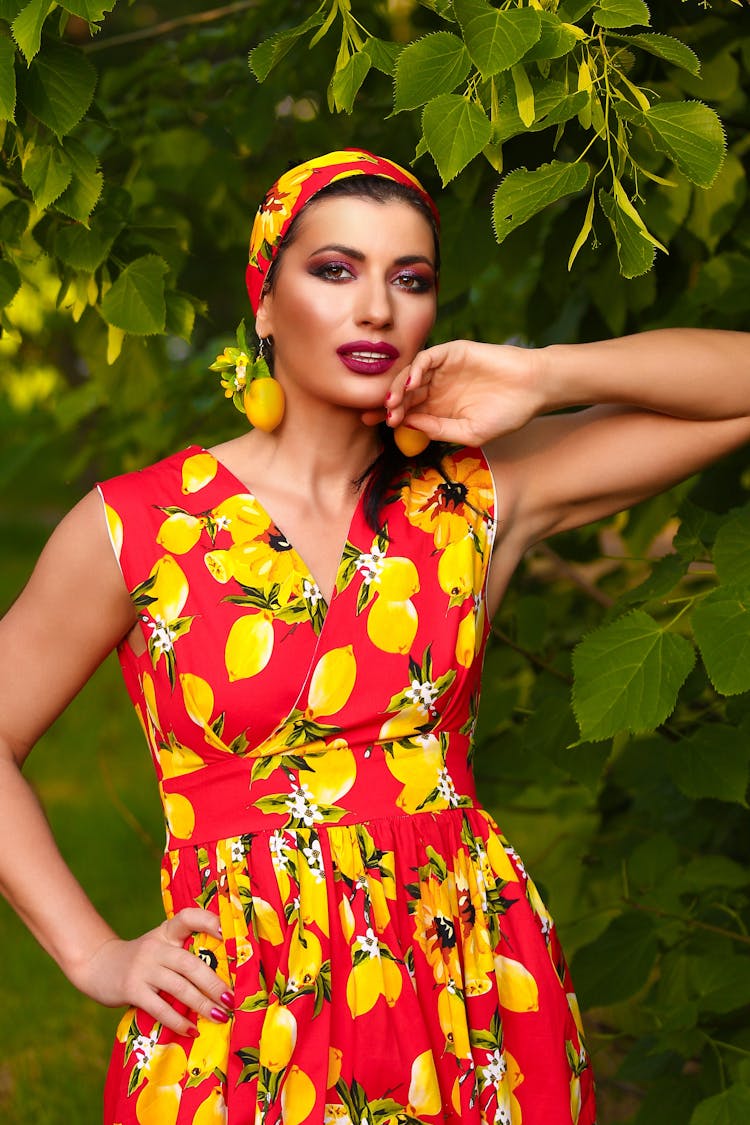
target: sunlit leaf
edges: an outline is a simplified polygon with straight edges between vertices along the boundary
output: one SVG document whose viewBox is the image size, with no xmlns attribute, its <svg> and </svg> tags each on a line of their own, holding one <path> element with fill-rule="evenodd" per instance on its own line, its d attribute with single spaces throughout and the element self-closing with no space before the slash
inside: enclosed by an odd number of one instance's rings
<svg viewBox="0 0 750 1125">
<path fill-rule="evenodd" d="M 647 272 L 653 265 L 655 254 L 655 248 L 652 242 L 645 237 L 640 227 L 619 205 L 613 195 L 601 189 L 599 193 L 599 202 L 610 223 L 615 238 L 620 268 L 624 277 L 631 278 L 639 276 Z"/>
<path fill-rule="evenodd" d="M 95 157 L 77 138 L 67 137 L 63 143 L 63 152 L 72 171 L 71 183 L 58 199 L 55 205 L 58 210 L 80 222 L 86 223 L 101 194 L 103 179 Z"/>
<path fill-rule="evenodd" d="M 273 68 L 277 65 L 300 38 L 323 23 L 325 15 L 320 11 L 316 11 L 302 23 L 290 29 L 274 34 L 250 51 L 249 58 L 249 65 L 258 82 L 263 82 L 268 76 Z"/>
<path fill-rule="evenodd" d="M 493 201 L 493 219 L 497 242 L 502 243 L 509 233 L 549 205 L 568 195 L 584 189 L 588 180 L 590 170 L 585 163 L 569 164 L 557 160 L 533 170 L 518 169 L 507 175 L 496 191 Z"/>
<path fill-rule="evenodd" d="M 666 153 L 689 180 L 701 187 L 710 187 L 721 167 L 726 147 L 724 131 L 721 123 L 715 112 L 701 102 L 658 102 L 647 111 L 639 110 L 620 102 L 617 107 L 618 114 L 647 129 L 656 147 Z"/>
<path fill-rule="evenodd" d="M 746 1125 L 750 1117 L 750 1089 L 747 1085 L 736 1083 L 720 1093 L 704 1100 L 696 1107 L 689 1121 L 689 1125 Z"/>
<path fill-rule="evenodd" d="M 454 0 L 453 7 L 464 36 L 464 40 L 473 61 L 484 79 L 509 69 L 518 62 L 541 39 L 542 27 L 540 13 L 532 8 L 515 8 L 505 11 L 498 11 L 483 0 Z"/>
<path fill-rule="evenodd" d="M 619 28 L 634 25 L 648 25 L 650 21 L 649 9 L 643 0 L 598 0 L 593 12 L 594 20 L 600 27 L 613 28 Z"/>
<path fill-rule="evenodd" d="M 12 33 L 21 51 L 29 63 L 39 51 L 41 42 L 41 34 L 43 25 L 52 5 L 51 0 L 31 0 L 14 19 L 11 27 Z"/>
<path fill-rule="evenodd" d="M 541 19 L 541 36 L 534 46 L 529 49 L 523 57 L 524 63 L 534 60 L 541 60 L 558 58 L 568 53 L 579 40 L 571 28 L 561 21 L 559 16 L 551 12 L 541 11 L 540 15 Z"/>
<path fill-rule="evenodd" d="M 369 55 L 364 52 L 358 52 L 350 57 L 344 67 L 336 71 L 331 84 L 331 88 L 335 106 L 337 110 L 351 113 L 356 96 L 369 71 L 372 64 Z"/>
<path fill-rule="evenodd" d="M 0 121 L 14 121 L 16 98 L 16 85 L 14 64 L 15 60 L 15 49 L 11 40 L 4 36 L 0 36 Z"/>
<path fill-rule="evenodd" d="M 699 57 L 685 44 L 671 36 L 658 33 L 645 32 L 634 36 L 627 37 L 627 42 L 674 65 L 686 70 L 697 77 L 701 69 Z"/>
<path fill-rule="evenodd" d="M 491 125 L 485 113 L 477 104 L 458 95 L 445 94 L 431 100 L 425 107 L 422 120 L 424 136 L 429 151 L 437 166 L 444 185 L 452 179 L 489 143 L 491 135 Z"/>
<path fill-rule="evenodd" d="M 471 61 L 466 48 L 458 36 L 445 32 L 437 32 L 420 39 L 406 47 L 400 54 L 396 65 L 395 78 L 394 108 L 396 112 L 419 107 L 438 95 L 452 92 L 467 76 L 471 68 Z"/>
<path fill-rule="evenodd" d="M 58 230 L 54 244 L 54 252 L 63 262 L 75 269 L 93 273 L 107 257 L 115 239 L 124 226 L 123 221 L 109 210 L 97 211 L 88 228 L 79 223 L 64 227 Z"/>
</svg>

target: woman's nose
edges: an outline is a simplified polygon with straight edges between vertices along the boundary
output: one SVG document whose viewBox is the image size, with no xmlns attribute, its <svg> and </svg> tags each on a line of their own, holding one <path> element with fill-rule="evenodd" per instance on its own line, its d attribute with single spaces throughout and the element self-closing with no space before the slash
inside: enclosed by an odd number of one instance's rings
<svg viewBox="0 0 750 1125">
<path fill-rule="evenodd" d="M 379 327 L 391 326 L 393 319 L 393 308 L 388 285 L 378 281 L 373 281 L 361 287 L 359 295 L 357 313 L 358 321 L 363 324 L 369 324 Z"/>
</svg>

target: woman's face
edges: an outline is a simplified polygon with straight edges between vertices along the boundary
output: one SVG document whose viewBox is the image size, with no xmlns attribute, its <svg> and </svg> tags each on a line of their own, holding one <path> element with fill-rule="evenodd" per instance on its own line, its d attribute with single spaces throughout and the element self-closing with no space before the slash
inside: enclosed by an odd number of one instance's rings
<svg viewBox="0 0 750 1125">
<path fill-rule="evenodd" d="M 434 322 L 436 307 L 436 282 L 433 232 L 427 220 L 413 207 L 402 201 L 379 202 L 355 197 L 337 197 L 311 202 L 301 216 L 296 235 L 279 260 L 273 289 L 262 298 L 255 324 L 260 336 L 273 335 L 274 371 L 289 392 L 361 411 L 382 405 L 395 374 L 410 362 L 423 345 Z"/>
</svg>

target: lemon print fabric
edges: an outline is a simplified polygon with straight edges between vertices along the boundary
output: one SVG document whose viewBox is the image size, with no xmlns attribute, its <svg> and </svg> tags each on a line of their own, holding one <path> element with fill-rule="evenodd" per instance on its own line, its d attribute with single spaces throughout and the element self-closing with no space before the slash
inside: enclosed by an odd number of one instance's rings
<svg viewBox="0 0 750 1125">
<path fill-rule="evenodd" d="M 135 608 L 143 645 L 130 640 L 118 650 L 123 673 L 155 770 L 167 841 L 160 874 L 165 915 L 198 905 L 217 914 L 223 936 L 198 932 L 184 944 L 234 992 L 231 1017 L 224 1023 L 187 1011 L 197 1034 L 177 1036 L 138 1008 L 127 1011 L 117 1030 L 105 1091 L 104 1125 L 445 1125 L 595 1125 L 591 1064 L 578 1005 L 552 917 L 515 851 L 477 799 L 470 765 L 487 629 L 484 594 L 494 534 L 494 489 L 487 464 L 479 449 L 453 449 L 437 468 L 418 469 L 397 484 L 376 531 L 367 523 L 360 496 L 343 543 L 334 588 L 324 591 L 294 545 L 293 528 L 282 528 L 254 490 L 205 449 L 194 446 L 149 468 L 102 483 L 103 519 Z"/>
</svg>

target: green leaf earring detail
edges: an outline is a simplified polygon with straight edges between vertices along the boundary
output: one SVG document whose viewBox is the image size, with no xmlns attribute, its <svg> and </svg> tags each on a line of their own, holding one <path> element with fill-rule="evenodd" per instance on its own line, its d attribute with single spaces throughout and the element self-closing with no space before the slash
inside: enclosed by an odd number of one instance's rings
<svg viewBox="0 0 750 1125">
<path fill-rule="evenodd" d="M 221 385 L 227 398 L 231 398 L 236 409 L 245 413 L 251 425 L 266 432 L 274 430 L 282 420 L 285 408 L 285 398 L 283 388 L 272 376 L 265 354 L 266 340 L 262 338 L 257 352 L 247 344 L 244 318 L 238 326 L 236 335 L 237 347 L 226 347 L 211 365 L 210 370 L 221 372 Z"/>
</svg>

